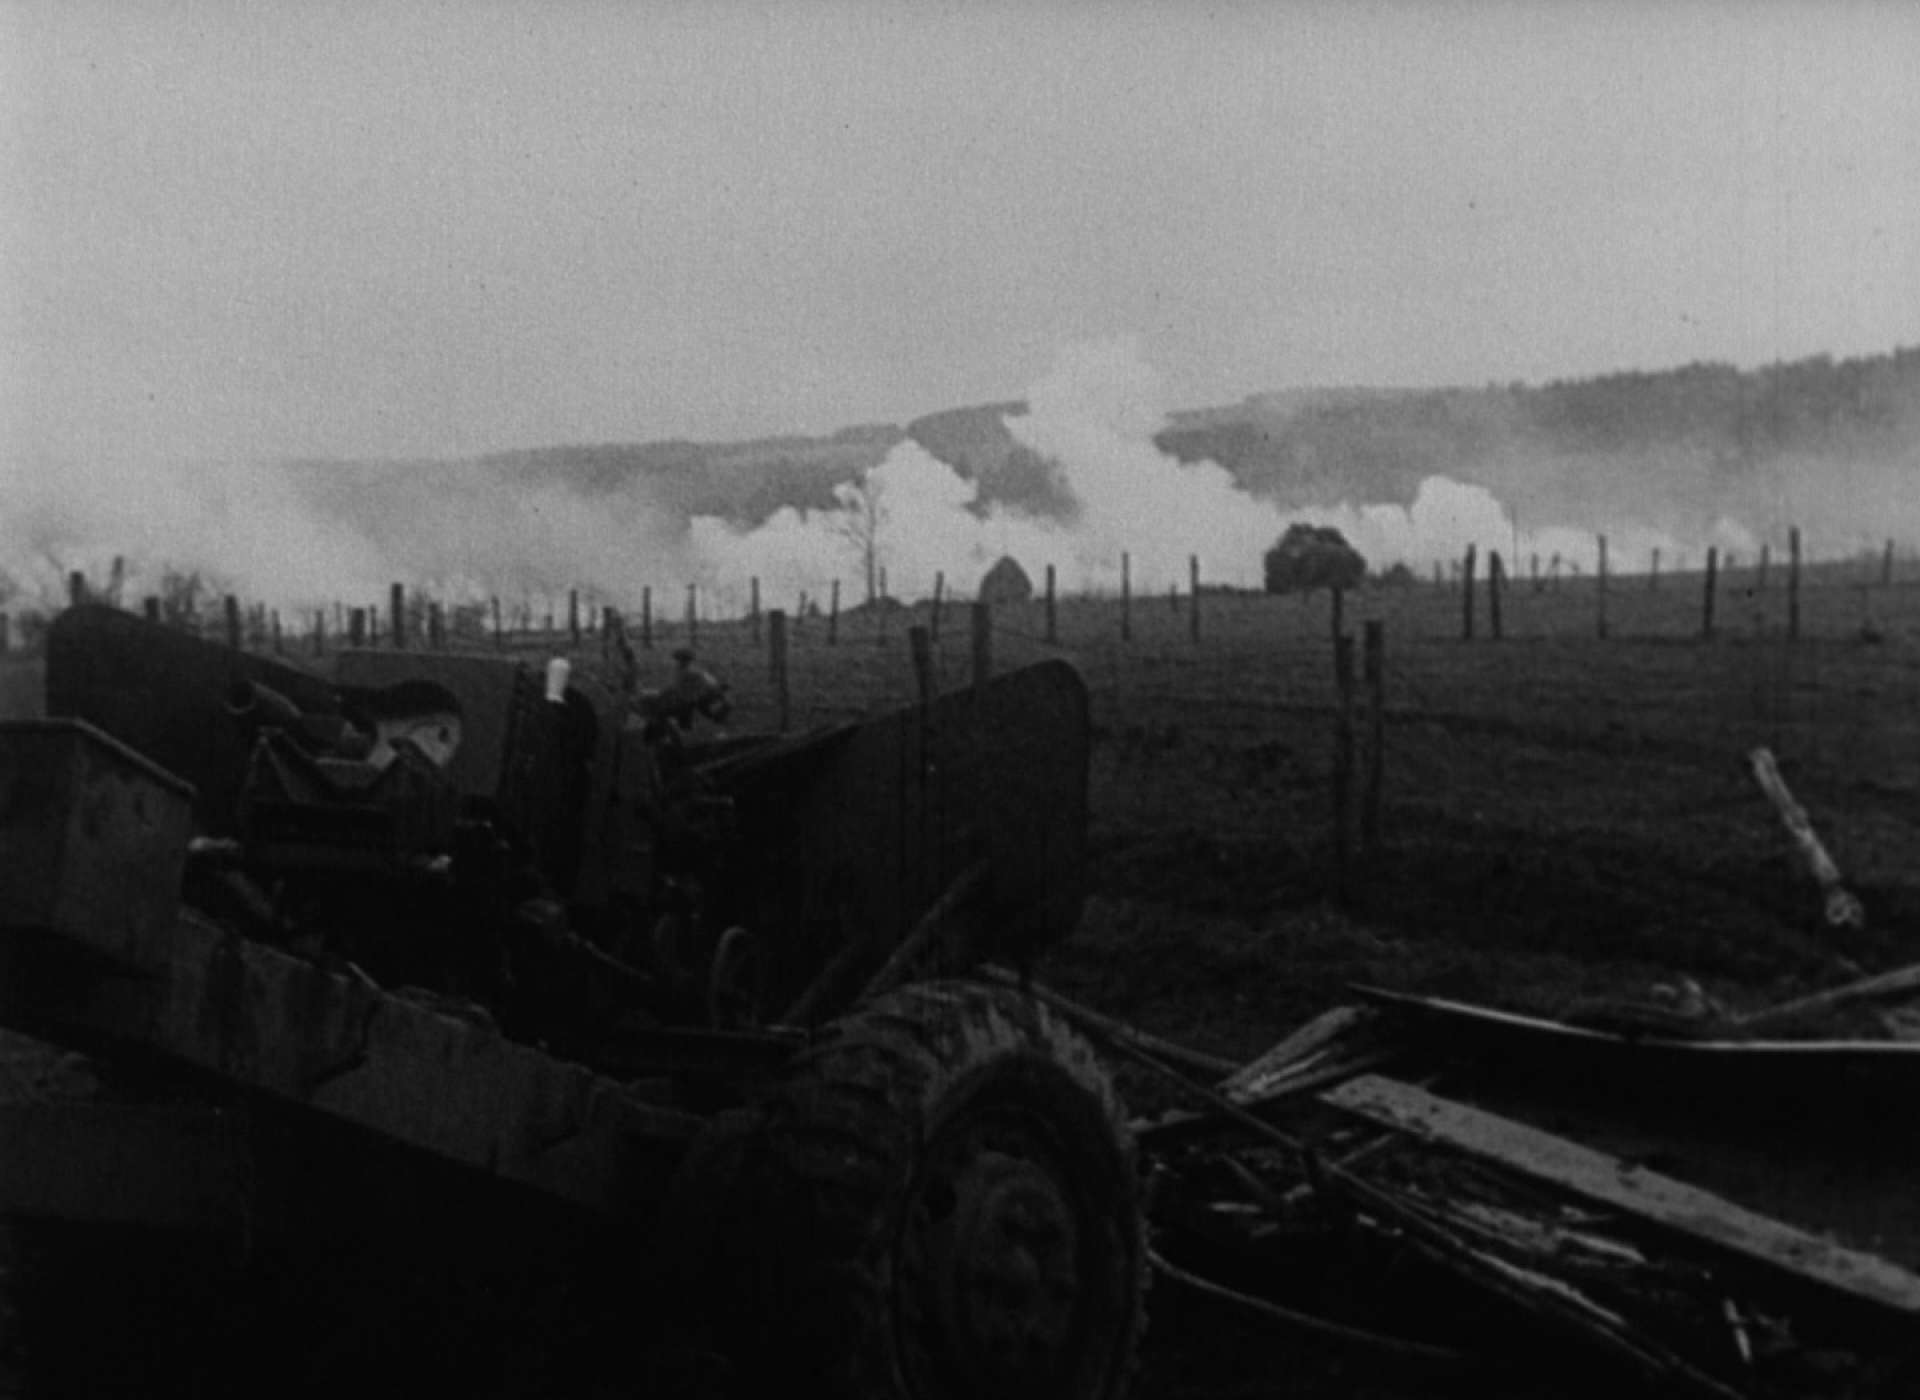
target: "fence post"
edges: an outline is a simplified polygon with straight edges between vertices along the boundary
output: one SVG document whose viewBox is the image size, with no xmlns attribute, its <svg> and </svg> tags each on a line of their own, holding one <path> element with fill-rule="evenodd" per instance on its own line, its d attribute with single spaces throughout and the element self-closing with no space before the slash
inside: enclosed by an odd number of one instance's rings
<svg viewBox="0 0 1920 1400">
<path fill-rule="evenodd" d="M 1706 557 L 1703 591 L 1703 606 L 1701 635 L 1703 639 L 1712 639 L 1715 627 L 1715 609 L 1718 567 L 1718 551 L 1716 546 L 1709 546 Z"/>
<path fill-rule="evenodd" d="M 770 672 L 775 699 L 777 732 L 786 732 L 790 723 L 790 699 L 788 675 L 788 654 L 787 615 L 783 609 L 773 609 L 768 616 L 768 633 Z"/>
<path fill-rule="evenodd" d="M 225 628 L 227 643 L 230 649 L 240 650 L 242 646 L 241 614 L 237 597 L 228 593 L 224 599 Z"/>
<path fill-rule="evenodd" d="M 939 635 L 944 592 L 944 571 L 937 571 L 934 586 L 930 619 L 930 639 L 937 639 Z"/>
<path fill-rule="evenodd" d="M 641 645 L 643 650 L 650 650 L 652 646 L 652 592 L 651 585 L 643 586 L 641 613 Z"/>
<path fill-rule="evenodd" d="M 159 597 L 154 595 L 147 595 L 143 601 L 143 615 L 147 622 L 157 624 L 161 621 L 161 601 Z"/>
<path fill-rule="evenodd" d="M 1505 575 L 1502 557 L 1498 551 L 1490 551 L 1488 559 L 1488 591 L 1490 636 L 1495 641 L 1501 641 L 1504 635 L 1503 622 L 1503 598 Z"/>
<path fill-rule="evenodd" d="M 1596 635 L 1602 640 L 1609 636 L 1609 623 L 1607 613 L 1608 575 L 1608 541 L 1605 535 L 1598 535 L 1597 596 Z"/>
<path fill-rule="evenodd" d="M 751 638 L 757 644 L 761 639 L 761 617 L 760 584 L 758 577 L 753 575 L 750 579 L 750 606 L 749 615 Z"/>
<path fill-rule="evenodd" d="M 1050 645 L 1057 643 L 1056 608 L 1056 567 L 1050 563 L 1046 567 L 1045 621 L 1045 641 Z"/>
<path fill-rule="evenodd" d="M 1121 562 L 1121 638 L 1123 642 L 1130 641 L 1132 636 L 1130 603 L 1131 599 L 1130 568 L 1130 553 L 1123 551 Z"/>
<path fill-rule="evenodd" d="M 930 628 L 915 624 L 909 631 L 910 656 L 915 678 L 916 692 L 919 703 L 924 704 L 933 698 L 932 652 Z"/>
<path fill-rule="evenodd" d="M 976 601 L 971 606 L 971 642 L 973 683 L 977 693 L 984 688 L 991 674 L 991 637 L 992 633 L 991 608 L 987 603 Z"/>
<path fill-rule="evenodd" d="M 367 610 L 357 606 L 349 611 L 349 644 L 357 649 L 365 644 L 367 632 Z"/>
<path fill-rule="evenodd" d="M 1760 547 L 1755 584 L 1756 591 L 1762 592 L 1766 591 L 1770 564 L 1770 543 L 1763 542 Z"/>
<path fill-rule="evenodd" d="M 831 590 L 827 642 L 829 646 L 837 645 L 839 612 L 840 608 L 840 582 L 837 578 L 832 581 Z"/>
<path fill-rule="evenodd" d="M 1651 551 L 1651 558 L 1649 578 L 1649 591 L 1658 591 L 1660 575 L 1661 551 L 1656 545 Z"/>
<path fill-rule="evenodd" d="M 1472 641 L 1475 634 L 1475 581 L 1477 557 L 1476 545 L 1468 544 L 1462 563 L 1462 595 L 1463 601 L 1462 624 L 1462 640 Z"/>
<path fill-rule="evenodd" d="M 1369 619 L 1363 626 L 1363 679 L 1367 696 L 1369 739 L 1361 810 L 1361 850 L 1364 855 L 1373 855 L 1379 847 L 1384 766 L 1384 624 L 1376 619 Z"/>
<path fill-rule="evenodd" d="M 1197 645 L 1201 639 L 1201 615 L 1199 562 L 1197 555 L 1190 555 L 1189 562 L 1190 640 Z"/>
<path fill-rule="evenodd" d="M 686 645 L 691 649 L 697 647 L 698 633 L 698 603 L 697 584 L 691 583 L 687 586 L 686 623 L 687 632 Z"/>
<path fill-rule="evenodd" d="M 1532 552 L 1530 556 L 1530 579 L 1532 592 L 1537 595 L 1543 591 L 1543 585 L 1540 573 L 1538 552 Z"/>
<path fill-rule="evenodd" d="M 1802 551 L 1800 529 L 1796 526 L 1789 529 L 1788 616 L 1788 635 L 1790 640 L 1798 640 L 1800 633 L 1800 592 Z"/>
<path fill-rule="evenodd" d="M 87 586 L 84 572 L 76 570 L 69 573 L 67 579 L 68 603 L 69 607 L 79 607 L 87 601 Z"/>
<path fill-rule="evenodd" d="M 1353 638 L 1342 634 L 1334 640 L 1334 664 L 1336 692 L 1334 746 L 1332 769 L 1332 806 L 1334 873 L 1334 889 L 1337 898 L 1344 902 L 1350 891 L 1352 793 L 1355 739 L 1353 716 L 1354 689 Z"/>
</svg>

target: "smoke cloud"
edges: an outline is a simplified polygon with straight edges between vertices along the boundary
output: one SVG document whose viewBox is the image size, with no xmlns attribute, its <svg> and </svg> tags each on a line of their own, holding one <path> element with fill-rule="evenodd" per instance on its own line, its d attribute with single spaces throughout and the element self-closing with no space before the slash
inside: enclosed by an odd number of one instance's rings
<svg viewBox="0 0 1920 1400">
<path fill-rule="evenodd" d="M 942 574 L 950 592 L 965 596 L 998 558 L 1011 555 L 1036 579 L 1052 564 L 1066 590 L 1117 590 L 1124 552 L 1140 593 L 1186 585 L 1189 556 L 1198 556 L 1206 583 L 1260 587 L 1263 554 L 1294 522 L 1337 527 L 1377 570 L 1401 563 L 1421 574 L 1459 559 L 1469 545 L 1510 552 L 1511 568 L 1530 555 L 1592 567 L 1596 533 L 1608 533 L 1617 568 L 1639 568 L 1656 548 L 1676 564 L 1714 546 L 1748 555 L 1793 522 L 1836 553 L 1920 524 L 1913 483 L 1920 459 L 1848 464 L 1842 491 L 1832 463 L 1779 463 L 1723 491 L 1693 485 L 1666 498 L 1631 487 L 1650 473 L 1624 472 L 1614 500 L 1588 489 L 1604 475 L 1595 463 L 1489 461 L 1487 475 L 1526 499 L 1524 522 L 1487 487 L 1433 474 L 1405 505 L 1342 501 L 1291 509 L 1243 489 L 1226 469 L 1208 460 L 1184 464 L 1153 443 L 1169 418 L 1162 385 L 1133 338 L 1066 346 L 1006 426 L 1015 439 L 1050 465 L 1064 510 L 1044 515 L 988 498 L 979 483 L 905 439 L 859 479 L 841 483 L 829 508 L 783 508 L 757 523 L 677 514 L 638 478 L 590 487 L 551 474 L 535 478 L 481 462 L 272 466 L 240 463 L 134 464 L 82 473 L 0 466 L 6 513 L 0 517 L 0 594 L 53 603 L 69 568 L 102 577 L 115 555 L 129 561 L 128 597 L 159 590 L 163 570 L 194 571 L 247 599 L 295 609 L 383 599 L 388 583 L 402 581 L 458 602 L 497 596 L 509 606 L 549 604 L 579 586 L 594 600 L 632 608 L 647 585 L 664 611 L 687 583 L 698 585 L 709 612 L 742 611 L 754 577 L 768 607 L 824 598 L 836 579 L 849 605 L 863 598 L 869 559 L 895 597 L 925 597 Z"/>
</svg>

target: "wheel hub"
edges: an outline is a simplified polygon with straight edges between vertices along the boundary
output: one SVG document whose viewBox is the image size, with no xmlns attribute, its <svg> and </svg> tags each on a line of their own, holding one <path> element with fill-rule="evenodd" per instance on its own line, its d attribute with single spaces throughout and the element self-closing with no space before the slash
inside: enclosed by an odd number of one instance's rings
<svg viewBox="0 0 1920 1400">
<path fill-rule="evenodd" d="M 903 1241 L 904 1284 L 919 1306 L 912 1309 L 943 1370 L 969 1378 L 982 1394 L 1047 1394 L 1072 1362 L 1078 1333 L 1080 1232 L 1073 1205 L 1056 1174 L 1029 1152 L 1004 1150 L 971 1137 L 931 1162 Z"/>
</svg>

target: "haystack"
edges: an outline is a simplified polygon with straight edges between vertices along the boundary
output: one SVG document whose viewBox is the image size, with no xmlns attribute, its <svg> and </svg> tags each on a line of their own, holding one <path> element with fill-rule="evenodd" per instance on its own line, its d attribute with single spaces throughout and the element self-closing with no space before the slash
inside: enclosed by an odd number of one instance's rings
<svg viewBox="0 0 1920 1400">
<path fill-rule="evenodd" d="M 996 605 L 1031 601 L 1034 591 L 1031 579 L 1019 563 L 1010 556 L 1002 556 L 984 575 L 979 586 L 978 597 L 981 602 Z"/>
</svg>

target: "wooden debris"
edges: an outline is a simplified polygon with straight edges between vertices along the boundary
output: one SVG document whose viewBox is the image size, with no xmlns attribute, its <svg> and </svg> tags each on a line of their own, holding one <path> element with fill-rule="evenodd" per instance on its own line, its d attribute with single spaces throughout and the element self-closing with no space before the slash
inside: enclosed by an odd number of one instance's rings
<svg viewBox="0 0 1920 1400">
<path fill-rule="evenodd" d="M 1511 1120 L 1378 1076 L 1363 1076 L 1324 1094 L 1324 1103 L 1499 1165 L 1578 1196 L 1627 1213 L 1662 1230 L 1856 1300 L 1912 1316 L 1920 1316 L 1920 1277 L 1883 1258 L 1846 1248 L 1742 1208 L 1708 1192 Z"/>
<path fill-rule="evenodd" d="M 1825 896 L 1825 917 L 1832 927 L 1863 928 L 1865 923 L 1864 910 L 1858 898 L 1845 887 L 1840 871 L 1817 836 L 1806 813 L 1788 788 L 1769 749 L 1762 747 L 1750 751 L 1749 760 L 1756 779 L 1776 809 Z"/>
<path fill-rule="evenodd" d="M 1373 1021 L 1376 1014 L 1369 1008 L 1348 1005 L 1336 1007 L 1309 1021 L 1252 1061 L 1241 1067 L 1217 1086 L 1229 1099 L 1243 1103 L 1264 1097 L 1273 1084 L 1297 1074 L 1305 1062 L 1319 1058 L 1324 1051 Z"/>
<path fill-rule="evenodd" d="M 1737 1019 L 1733 1027 L 1748 1034 L 1772 1032 L 1785 1027 L 1811 1022 L 1835 1012 L 1864 1003 L 1912 998 L 1920 992 L 1920 963 L 1776 1005 Z"/>
</svg>

